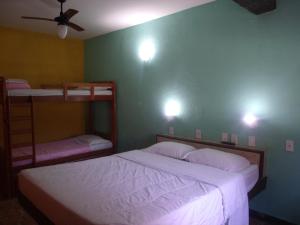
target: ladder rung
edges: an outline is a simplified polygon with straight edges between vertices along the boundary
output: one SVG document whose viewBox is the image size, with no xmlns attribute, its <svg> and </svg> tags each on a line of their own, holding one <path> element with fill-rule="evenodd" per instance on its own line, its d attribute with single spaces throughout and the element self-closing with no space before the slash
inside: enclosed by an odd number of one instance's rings
<svg viewBox="0 0 300 225">
<path fill-rule="evenodd" d="M 13 159 L 14 163 L 15 161 L 19 161 L 31 159 L 33 158 L 33 155 L 25 155 L 27 156 L 23 156 L 13 157 L 12 161 Z"/>
<path fill-rule="evenodd" d="M 10 120 L 13 121 L 22 121 L 31 120 L 31 117 L 29 116 L 13 116 L 15 117 L 11 117 Z"/>
<path fill-rule="evenodd" d="M 9 133 L 12 135 L 16 135 L 27 134 L 32 133 L 32 129 L 22 129 L 18 130 L 13 130 Z"/>
<path fill-rule="evenodd" d="M 11 145 L 12 149 L 14 149 L 24 147 L 30 147 L 28 146 L 32 147 L 32 142 L 26 142 L 22 143 L 14 144 Z"/>
</svg>

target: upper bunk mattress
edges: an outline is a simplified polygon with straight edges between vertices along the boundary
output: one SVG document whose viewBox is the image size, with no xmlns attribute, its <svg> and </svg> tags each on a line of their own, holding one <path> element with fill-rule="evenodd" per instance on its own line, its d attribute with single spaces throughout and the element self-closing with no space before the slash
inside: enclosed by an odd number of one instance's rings
<svg viewBox="0 0 300 225">
<path fill-rule="evenodd" d="M 229 220 L 229 224 L 248 225 L 248 204 L 247 193 L 243 177 L 239 174 L 230 173 L 206 166 L 187 162 L 136 150 L 107 157 L 78 162 L 26 170 L 22 171 L 19 175 L 19 189 L 28 199 L 56 225 L 70 224 L 75 225 L 89 225 L 93 224 L 110 225 L 114 224 L 131 225 L 171 225 L 175 224 L 186 225 L 220 225 Z"/>
<path fill-rule="evenodd" d="M 8 96 L 62 96 L 65 94 L 64 93 L 63 89 L 14 89 L 12 90 L 8 90 Z M 68 90 L 67 93 L 68 96 L 89 96 L 91 95 L 91 91 L 90 90 L 82 89 L 77 89 L 75 90 Z M 104 88 L 95 88 L 94 95 L 98 96 L 105 95 L 112 95 L 112 91 Z"/>
</svg>

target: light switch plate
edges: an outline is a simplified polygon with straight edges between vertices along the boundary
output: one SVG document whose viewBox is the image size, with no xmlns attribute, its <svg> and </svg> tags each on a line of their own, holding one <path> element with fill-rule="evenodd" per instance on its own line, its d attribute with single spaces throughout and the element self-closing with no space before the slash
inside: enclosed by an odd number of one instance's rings
<svg viewBox="0 0 300 225">
<path fill-rule="evenodd" d="M 201 139 L 202 138 L 202 134 L 200 129 L 196 129 L 195 132 L 195 139 Z"/>
<path fill-rule="evenodd" d="M 228 142 L 228 133 L 224 132 L 222 134 L 222 141 L 224 142 Z"/>
<path fill-rule="evenodd" d="M 238 136 L 235 134 L 231 134 L 231 142 L 237 145 L 238 143 Z"/>
<path fill-rule="evenodd" d="M 294 152 L 294 141 L 292 140 L 286 140 L 286 151 L 289 152 Z"/>
<path fill-rule="evenodd" d="M 168 132 L 170 136 L 174 136 L 174 127 L 169 127 L 169 131 Z"/>
<path fill-rule="evenodd" d="M 256 140 L 255 136 L 249 136 L 248 139 L 248 146 L 253 147 L 257 146 L 256 145 Z"/>
</svg>

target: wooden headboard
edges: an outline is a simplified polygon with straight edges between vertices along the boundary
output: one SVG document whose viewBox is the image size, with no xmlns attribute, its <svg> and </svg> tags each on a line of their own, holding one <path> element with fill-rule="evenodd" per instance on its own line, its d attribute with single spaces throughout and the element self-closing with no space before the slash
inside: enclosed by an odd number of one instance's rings
<svg viewBox="0 0 300 225">
<path fill-rule="evenodd" d="M 177 137 L 164 135 L 157 135 L 156 138 L 156 142 L 160 142 L 167 141 L 177 142 L 190 145 L 193 146 L 198 149 L 203 148 L 211 148 L 235 154 L 242 156 L 246 158 L 250 161 L 251 164 L 257 164 L 259 167 L 259 179 L 262 179 L 265 175 L 265 166 L 264 168 L 265 162 L 264 152 L 265 151 L 256 149 L 233 145 L 228 145 L 215 142 L 206 141 L 191 139 Z"/>
</svg>

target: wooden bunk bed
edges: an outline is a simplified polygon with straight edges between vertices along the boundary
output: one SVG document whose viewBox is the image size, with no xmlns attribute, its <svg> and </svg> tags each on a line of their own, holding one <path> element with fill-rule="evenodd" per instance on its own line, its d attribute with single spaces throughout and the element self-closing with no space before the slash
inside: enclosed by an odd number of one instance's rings
<svg viewBox="0 0 300 225">
<path fill-rule="evenodd" d="M 10 196 L 14 193 L 15 187 L 15 178 L 17 173 L 21 170 L 27 168 L 43 166 L 66 162 L 82 160 L 110 155 L 115 153 L 116 143 L 116 86 L 113 81 L 84 83 L 66 83 L 60 86 L 45 85 L 40 89 L 14 89 L 8 86 L 9 81 L 0 76 L 0 90 L 1 94 L 0 103 L 2 107 L 3 133 L 3 146 L 0 152 L 2 178 L 5 196 Z M 78 137 L 72 137 L 68 139 L 44 144 L 37 144 L 35 134 L 34 105 L 39 102 L 84 102 L 88 103 L 88 133 L 90 136 L 85 135 Z M 93 105 L 96 102 L 110 102 L 110 130 L 108 134 L 103 134 L 95 131 Z M 79 143 L 84 138 L 96 137 L 96 135 L 101 137 L 97 138 L 103 140 L 103 144 L 99 145 L 95 148 L 90 147 L 85 143 Z M 21 107 L 26 109 L 26 115 L 21 115 L 15 116 L 12 111 Z M 13 125 L 25 121 L 29 122 L 30 127 L 15 129 Z M 23 143 L 16 143 L 15 136 L 23 136 L 30 136 L 29 140 Z M 72 148 L 77 146 L 81 149 L 72 152 Z M 62 155 L 59 151 L 65 151 Z M 59 146 L 62 146 L 61 150 Z"/>
</svg>

